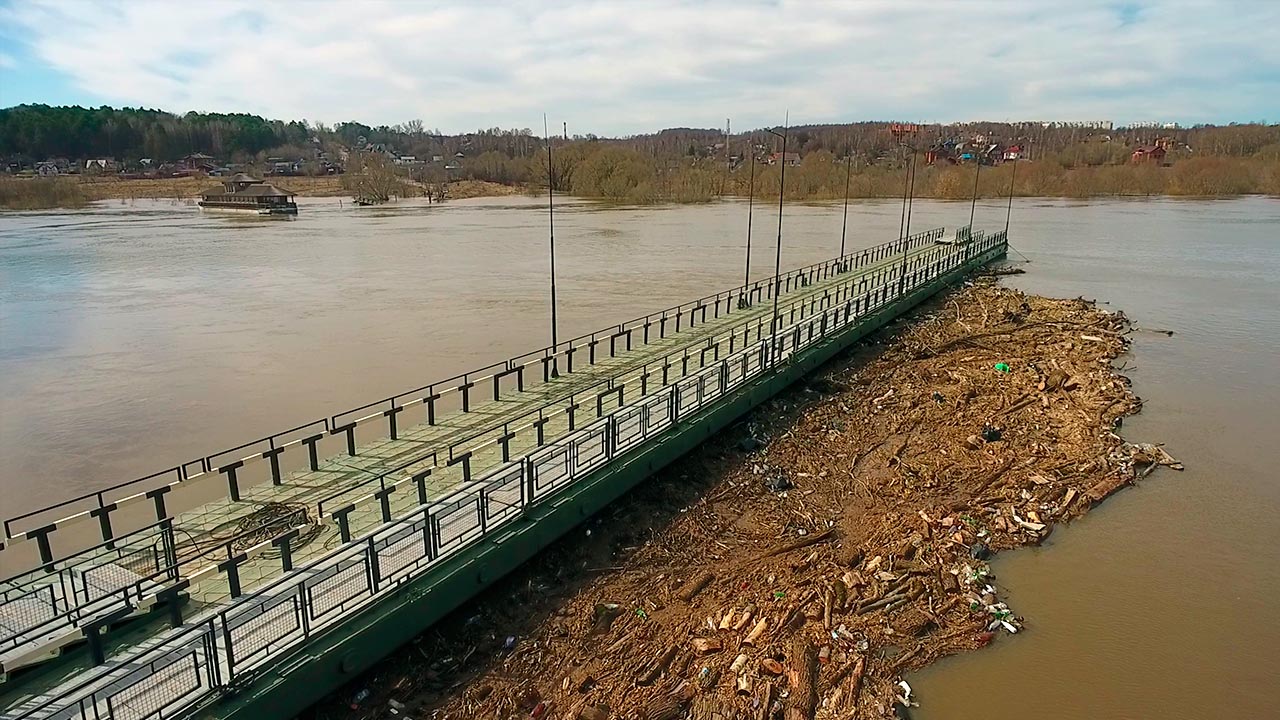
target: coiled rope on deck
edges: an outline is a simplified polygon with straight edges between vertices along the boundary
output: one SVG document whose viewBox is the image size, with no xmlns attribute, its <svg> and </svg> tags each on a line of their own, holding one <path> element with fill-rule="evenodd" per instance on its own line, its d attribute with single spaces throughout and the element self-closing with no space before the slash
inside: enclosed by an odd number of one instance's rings
<svg viewBox="0 0 1280 720">
<path fill-rule="evenodd" d="M 235 539 L 231 542 L 234 548 L 244 550 L 272 540 L 291 529 L 304 528 L 296 539 L 290 543 L 292 549 L 297 550 L 312 541 L 322 531 L 323 525 L 311 522 L 308 505 L 300 503 L 276 502 L 260 503 L 253 512 L 240 519 L 236 526 Z"/>
</svg>

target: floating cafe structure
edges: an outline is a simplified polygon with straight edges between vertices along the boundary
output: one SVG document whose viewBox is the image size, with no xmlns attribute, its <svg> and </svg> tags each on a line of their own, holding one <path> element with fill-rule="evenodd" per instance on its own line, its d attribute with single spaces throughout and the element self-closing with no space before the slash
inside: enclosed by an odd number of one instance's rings
<svg viewBox="0 0 1280 720">
<path fill-rule="evenodd" d="M 223 180 L 223 190 L 211 190 L 202 194 L 202 198 L 198 203 L 201 208 L 208 210 L 224 210 L 255 213 L 261 215 L 296 215 L 298 210 L 294 195 L 264 181 L 241 173 Z"/>
</svg>

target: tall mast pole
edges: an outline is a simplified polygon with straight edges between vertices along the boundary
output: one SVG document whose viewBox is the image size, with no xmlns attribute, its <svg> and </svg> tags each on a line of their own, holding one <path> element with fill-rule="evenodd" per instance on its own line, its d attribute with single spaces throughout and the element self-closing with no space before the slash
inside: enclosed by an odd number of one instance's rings
<svg viewBox="0 0 1280 720">
<path fill-rule="evenodd" d="M 1005 229 L 1006 237 L 1008 232 L 1010 223 L 1012 201 L 1014 189 L 1014 181 L 1016 174 L 1016 169 L 1017 157 L 1014 157 L 1012 161 L 1010 182 L 1009 187 L 1009 193 Z"/>
<path fill-rule="evenodd" d="M 785 172 L 787 161 L 787 139 L 789 132 L 789 110 L 785 116 L 783 133 L 778 133 L 772 129 L 767 131 L 782 139 L 781 161 L 782 165 L 780 177 L 778 230 L 777 237 L 773 294 L 773 316 L 771 326 L 771 333 L 770 352 L 771 364 L 775 366 L 778 359 L 777 344 L 776 340 L 779 318 L 778 314 L 779 296 L 781 289 L 780 269 L 783 213 L 783 204 L 785 192 Z"/>
<path fill-rule="evenodd" d="M 902 293 L 905 289 L 905 279 L 907 271 L 908 261 L 911 213 L 913 202 L 916 159 L 916 153 L 913 145 L 908 165 L 908 180 L 907 203 L 903 236 L 903 259 L 900 277 L 900 285 L 899 292 Z"/>
<path fill-rule="evenodd" d="M 754 194 L 754 171 L 755 165 L 754 150 L 753 143 L 749 142 L 749 151 L 750 158 L 748 221 L 746 251 L 746 257 L 744 277 L 744 286 L 750 284 L 751 237 L 752 231 L 753 198 Z"/>
<path fill-rule="evenodd" d="M 980 155 L 975 154 L 976 167 L 975 174 L 975 179 L 971 204 L 971 212 L 969 220 L 969 231 L 971 236 L 973 231 L 973 226 L 976 208 L 976 200 L 978 192 L 978 183 L 982 164 Z"/>
<path fill-rule="evenodd" d="M 846 163 L 846 181 L 844 191 L 844 197 L 841 241 L 839 254 L 840 262 L 839 267 L 841 272 L 843 272 L 846 243 L 847 225 L 847 217 L 849 201 L 849 192 L 852 168 L 854 159 L 852 147 L 850 147 Z"/>
<path fill-rule="evenodd" d="M 548 208 L 549 230 L 550 280 L 551 325 L 552 353 L 552 376 L 558 376 L 558 369 L 555 363 L 555 359 L 558 343 L 558 330 L 556 284 L 554 230 L 554 169 L 552 155 L 553 150 L 550 140 L 546 117 L 544 113 L 544 133 L 548 158 Z"/>
</svg>

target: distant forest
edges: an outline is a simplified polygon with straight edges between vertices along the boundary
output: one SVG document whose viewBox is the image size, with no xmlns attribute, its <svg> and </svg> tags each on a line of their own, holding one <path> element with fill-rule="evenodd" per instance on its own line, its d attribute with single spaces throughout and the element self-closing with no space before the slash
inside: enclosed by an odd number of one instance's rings
<svg viewBox="0 0 1280 720">
<path fill-rule="evenodd" d="M 22 157 L 37 161 L 53 158 L 109 158 L 131 163 L 146 157 L 158 162 L 174 161 L 194 153 L 206 153 L 225 162 L 246 162 L 264 154 L 293 158 L 304 152 L 309 154 L 313 138 L 326 147 L 354 147 L 361 137 L 368 143 L 390 146 L 405 154 L 426 154 L 471 144 L 466 139 L 477 134 L 451 137 L 426 129 L 419 120 L 398 125 L 373 127 L 356 122 L 341 123 L 332 127 L 316 122 L 270 120 L 257 115 L 189 112 L 183 115 L 142 108 L 91 108 L 38 105 L 21 105 L 0 110 L 0 157 Z M 481 138 L 479 150 L 500 149 L 514 156 L 531 155 L 542 144 L 528 129 L 506 131 L 495 129 L 478 132 Z M 508 140 L 484 142 L 485 137 Z"/>
<path fill-rule="evenodd" d="M 127 161 L 148 157 L 160 162 L 176 160 L 192 153 L 206 153 L 225 161 L 246 160 L 263 153 L 290 157 L 289 151 L 310 144 L 313 138 L 325 143 L 353 147 L 359 139 L 392 147 L 402 154 L 421 156 L 467 148 L 469 155 L 492 151 L 514 158 L 534 156 L 544 143 L 528 129 L 486 129 L 454 136 L 427 129 L 419 119 L 391 126 L 345 122 L 332 126 L 300 120 L 280 121 L 242 113 L 188 113 L 181 115 L 145 108 L 93 108 L 22 105 L 0 110 L 0 157 L 24 156 L 35 159 L 104 157 Z M 944 138 L 983 134 L 1002 144 L 1020 143 L 1042 157 L 1073 150 L 1077 156 L 1066 159 L 1084 164 L 1101 164 L 1130 147 L 1163 138 L 1203 155 L 1247 157 L 1262 153 L 1280 154 L 1280 125 L 1246 124 L 1168 128 L 1143 127 L 1108 130 L 1077 127 L 1044 127 L 1039 123 L 981 123 L 925 126 L 918 139 L 920 146 Z M 788 149 L 803 154 L 824 150 L 839 158 L 854 154 L 873 159 L 886 155 L 896 145 L 884 122 L 793 126 Z M 725 141 L 723 129 L 678 128 L 620 138 L 604 138 L 593 135 L 552 138 L 557 144 L 575 141 L 601 142 L 630 148 L 655 156 L 693 157 L 717 154 L 711 148 Z M 732 135 L 729 149 L 741 154 L 752 137 L 759 143 L 770 142 L 771 136 L 751 131 Z M 1080 147 L 1105 136 L 1115 147 L 1114 154 Z"/>
<path fill-rule="evenodd" d="M 549 179 L 545 140 L 528 129 L 489 129 L 449 136 L 416 120 L 386 127 L 347 122 L 331 126 L 302 120 L 285 122 L 248 114 L 196 113 L 177 115 L 156 110 L 23 105 L 0 110 L 0 158 L 29 164 L 54 158 L 110 158 L 134 168 L 142 157 L 163 164 L 197 152 L 214 156 L 219 163 L 256 164 L 271 156 L 293 159 L 367 151 L 410 162 L 396 165 L 396 172 L 419 182 L 470 179 L 530 187 L 545 187 L 551 179 L 559 192 L 633 202 L 702 201 L 727 195 L 778 194 L 781 164 L 767 164 L 768 155 L 779 150 L 777 139 L 760 129 L 726 135 L 722 129 L 677 128 L 618 138 L 583 135 L 551 137 L 555 168 Z M 1251 123 L 1222 126 L 1104 128 L 1065 123 L 980 123 L 924 126 L 911 142 L 922 154 L 931 147 L 957 142 L 1019 149 L 1018 159 L 1031 162 L 1017 172 L 1015 194 L 1057 196 L 1180 194 L 1185 195 L 1280 194 L 1280 125 Z M 852 166 L 850 193 L 855 196 L 880 197 L 901 194 L 902 167 L 908 155 L 882 121 L 790 127 L 787 151 L 800 154 L 786 175 L 786 197 L 813 199 L 840 197 L 845 189 L 846 168 Z M 965 197 L 971 190 L 971 169 L 938 160 L 922 172 L 917 190 L 926 197 Z M 1130 160 L 1135 148 L 1157 143 L 1168 151 L 1157 163 L 1136 164 Z M 981 193 L 1000 194 L 1003 171 L 983 175 Z M 747 158 L 761 161 L 756 171 L 749 171 Z"/>
</svg>

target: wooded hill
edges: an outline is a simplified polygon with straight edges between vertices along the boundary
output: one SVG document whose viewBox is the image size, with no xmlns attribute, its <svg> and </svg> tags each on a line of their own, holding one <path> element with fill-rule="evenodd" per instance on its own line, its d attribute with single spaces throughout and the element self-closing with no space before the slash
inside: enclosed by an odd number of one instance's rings
<svg viewBox="0 0 1280 720">
<path fill-rule="evenodd" d="M 358 122 L 343 122 L 332 127 L 304 120 L 282 121 L 244 113 L 189 113 L 178 115 L 154 109 L 33 105 L 22 105 L 0 110 L 0 157 L 24 157 L 39 161 L 55 156 L 76 159 L 103 157 L 127 161 L 147 157 L 159 162 L 176 160 L 192 153 L 205 153 L 225 161 L 246 160 L 260 153 L 290 155 L 273 152 L 318 142 L 354 148 L 362 141 L 418 157 L 460 152 L 472 156 L 492 151 L 514 158 L 534 156 L 545 143 L 528 129 L 485 129 L 453 136 L 427 129 L 420 119 L 396 125 L 369 126 Z M 1101 164 L 1128 156 L 1125 150 L 1166 137 L 1174 147 L 1187 147 L 1201 155 L 1247 157 L 1262 153 L 1280 154 L 1280 125 L 1240 124 L 1178 128 L 1117 128 L 1113 130 L 1034 123 L 977 123 L 924 126 L 914 143 L 922 148 L 948 138 L 987 137 L 998 143 L 1024 145 L 1035 158 L 1072 151 L 1080 164 Z M 788 149 L 802 155 L 823 150 L 841 158 L 853 153 L 868 158 L 884 158 L 896 144 L 886 121 L 842 124 L 793 126 Z M 706 157 L 724 153 L 725 135 L 722 129 L 676 128 L 613 139 L 591 134 L 552 138 L 554 142 L 604 142 L 659 157 Z M 773 137 L 757 130 L 733 134 L 728 140 L 730 154 L 742 154 L 750 144 L 774 145 Z M 1110 145 L 1107 151 L 1081 147 Z"/>
</svg>

